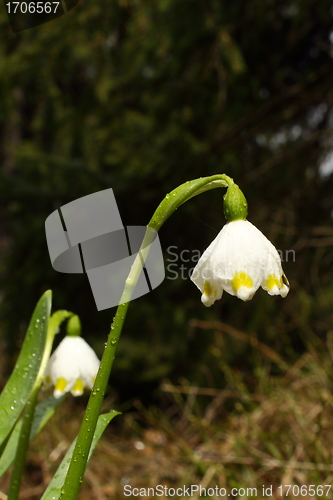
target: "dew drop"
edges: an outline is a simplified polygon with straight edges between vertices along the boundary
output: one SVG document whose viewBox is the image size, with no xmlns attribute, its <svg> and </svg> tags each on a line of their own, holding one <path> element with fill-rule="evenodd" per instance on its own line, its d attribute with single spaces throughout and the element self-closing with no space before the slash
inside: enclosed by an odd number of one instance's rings
<svg viewBox="0 0 333 500">
<path fill-rule="evenodd" d="M 116 345 L 117 341 L 117 339 L 116 338 L 112 338 L 111 340 L 111 344 L 114 345 Z"/>
</svg>

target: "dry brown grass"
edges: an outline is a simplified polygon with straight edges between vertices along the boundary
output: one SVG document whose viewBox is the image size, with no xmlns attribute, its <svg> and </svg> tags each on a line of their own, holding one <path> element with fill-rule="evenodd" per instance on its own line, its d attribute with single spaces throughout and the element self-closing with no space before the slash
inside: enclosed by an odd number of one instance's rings
<svg viewBox="0 0 333 500">
<path fill-rule="evenodd" d="M 320 349 L 308 351 L 291 367 L 283 360 L 280 376 L 271 377 L 262 367 L 257 367 L 257 385 L 250 391 L 241 372 L 220 363 L 229 385 L 223 390 L 193 387 L 186 380 L 176 386 L 165 380 L 159 389 L 170 397 L 170 404 L 166 412 L 156 408 L 143 408 L 137 400 L 135 411 L 125 412 L 111 423 L 96 450 L 86 472 L 78 500 L 107 500 L 124 498 L 124 486 L 129 483 L 132 487 L 145 488 L 161 485 L 172 487 L 195 484 L 208 488 L 258 488 L 258 496 L 243 496 L 238 498 L 269 498 L 262 495 L 262 485 L 273 486 L 273 499 L 281 498 L 276 487 L 284 484 L 307 485 L 327 485 L 333 483 L 333 416 L 331 335 L 328 343 Z M 31 500 L 39 499 L 78 430 L 81 416 L 72 400 L 68 400 L 32 443 L 29 451 L 27 469 L 20 498 Z M 1 491 L 6 491 L 9 476 L 5 475 L 0 485 Z M 272 353 L 261 344 L 258 347 L 268 358 Z M 214 346 L 216 358 L 220 358 L 218 337 Z M 206 403 L 197 405 L 198 398 L 204 396 Z M 311 495 L 295 497 L 288 498 L 314 499 Z M 110 408 L 111 400 L 106 400 L 105 410 Z"/>
</svg>

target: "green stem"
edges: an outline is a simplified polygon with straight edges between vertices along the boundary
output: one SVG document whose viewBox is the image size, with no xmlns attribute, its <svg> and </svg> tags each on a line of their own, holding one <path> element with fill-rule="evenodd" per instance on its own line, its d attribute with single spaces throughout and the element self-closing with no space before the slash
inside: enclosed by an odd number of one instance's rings
<svg viewBox="0 0 333 500">
<path fill-rule="evenodd" d="M 78 436 L 71 461 L 61 494 L 61 500 L 76 500 L 87 462 L 89 452 L 108 381 L 111 371 L 119 339 L 132 294 L 148 254 L 150 243 L 154 240 L 156 233 L 173 212 L 185 202 L 195 196 L 208 190 L 220 187 L 227 187 L 233 184 L 233 180 L 225 174 L 219 174 L 186 182 L 167 195 L 158 207 L 149 223 L 142 243 L 126 281 L 124 290 L 116 314 L 112 323 L 98 373 L 88 403 Z"/>
<path fill-rule="evenodd" d="M 168 193 L 162 202 L 161 202 L 148 225 L 158 231 L 163 224 L 178 207 L 193 197 L 212 189 L 223 187 L 227 187 L 234 184 L 233 180 L 225 174 L 218 174 L 211 176 L 197 179 L 193 181 L 188 181 L 175 189 L 170 193 Z"/>
<path fill-rule="evenodd" d="M 33 420 L 35 407 L 37 403 L 39 388 L 35 385 L 27 401 L 23 418 L 22 426 L 13 467 L 7 500 L 17 500 L 18 498 L 21 482 L 25 464 L 25 459 L 30 437 L 31 428 Z"/>
</svg>

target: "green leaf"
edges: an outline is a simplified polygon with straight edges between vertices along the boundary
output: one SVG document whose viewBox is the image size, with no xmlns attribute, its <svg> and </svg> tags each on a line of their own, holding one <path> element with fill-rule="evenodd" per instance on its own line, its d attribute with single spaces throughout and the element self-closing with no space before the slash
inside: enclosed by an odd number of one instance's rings
<svg viewBox="0 0 333 500">
<path fill-rule="evenodd" d="M 52 395 L 37 405 L 35 411 L 34 418 L 30 435 L 30 441 L 34 438 L 36 434 L 40 431 L 55 412 L 56 408 L 63 402 L 66 397 L 65 394 L 62 398 L 56 399 Z M 12 463 L 15 457 L 17 447 L 22 426 L 22 420 L 19 420 L 16 424 L 10 436 L 0 460 L 0 477 L 5 473 Z"/>
<path fill-rule="evenodd" d="M 4 442 L 17 420 L 23 409 L 32 389 L 38 374 L 43 355 L 48 327 L 48 322 L 51 308 L 52 292 L 47 290 L 43 295 L 37 304 L 32 316 L 22 348 L 14 369 L 3 391 L 0 396 L 0 445 Z"/>
<path fill-rule="evenodd" d="M 71 445 L 62 461 L 57 470 L 53 478 L 41 498 L 41 500 L 58 500 L 60 497 L 71 459 L 76 442 L 77 437 Z M 114 417 L 120 414 L 120 412 L 113 411 L 99 416 L 88 457 L 88 461 L 90 459 L 93 452 L 106 427 Z"/>
</svg>

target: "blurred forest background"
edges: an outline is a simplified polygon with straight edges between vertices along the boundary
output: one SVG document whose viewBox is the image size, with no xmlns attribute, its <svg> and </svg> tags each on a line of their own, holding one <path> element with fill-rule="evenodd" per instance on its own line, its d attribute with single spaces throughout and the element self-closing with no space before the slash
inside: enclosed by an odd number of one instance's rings
<svg viewBox="0 0 333 500">
<path fill-rule="evenodd" d="M 0 13 L 0 388 L 5 384 L 16 358 L 35 304 L 45 290 L 53 290 L 53 309 L 67 309 L 81 316 L 84 336 L 100 356 L 115 310 L 97 311 L 86 276 L 56 273 L 52 268 L 46 244 L 44 222 L 50 213 L 72 200 L 108 188 L 113 187 L 124 225 L 146 225 L 165 194 L 186 180 L 226 172 L 241 187 L 249 202 L 249 218 L 279 249 L 292 290 L 284 300 L 259 290 L 251 301 L 245 303 L 226 294 L 209 310 L 200 303 L 200 293 L 187 277 L 195 262 L 223 226 L 222 189 L 199 195 L 175 212 L 160 231 L 167 279 L 153 292 L 132 302 L 119 345 L 105 406 L 123 411 L 101 441 L 86 474 L 79 500 L 105 500 L 122 497 L 124 484 L 148 486 L 193 484 L 246 487 L 264 484 L 333 484 L 332 430 L 333 408 L 333 223 L 333 0 L 83 0 L 71 12 L 49 23 L 13 34 L 3 4 Z M 21 498 L 39 499 L 77 430 L 87 396 L 73 400 L 71 396 L 32 445 Z M 0 488 L 7 491 L 7 475 Z"/>
<path fill-rule="evenodd" d="M 137 395 L 147 402 L 162 402 L 161 380 L 220 389 L 233 386 L 228 369 L 245 377 L 250 388 L 256 376 L 255 367 L 264 367 L 267 373 L 278 375 L 281 366 L 256 347 L 261 342 L 292 364 L 305 352 L 325 340 L 333 320 L 333 193 L 333 3 L 328 0 L 204 0 L 104 0 L 83 2 L 66 15 L 44 25 L 13 34 L 3 5 L 0 11 L 0 202 L 0 323 L 2 340 L 8 354 L 2 375 L 6 378 L 15 360 L 36 301 L 45 290 L 53 289 L 53 309 L 69 309 L 81 317 L 84 336 L 101 356 L 114 310 L 97 312 L 86 276 L 59 274 L 51 268 L 43 226 L 48 214 L 69 201 L 112 186 L 125 225 L 145 225 L 166 193 L 188 179 L 225 172 L 238 183 L 249 201 L 249 218 L 280 250 L 291 289 L 287 299 L 271 298 L 261 289 L 249 303 L 226 295 L 209 310 L 200 303 L 200 293 L 187 277 L 198 251 L 203 252 L 225 222 L 222 207 L 223 190 L 210 191 L 186 203 L 167 222 L 160 232 L 166 267 L 166 280 L 153 292 L 131 303 L 118 351 L 110 388 L 121 403 Z M 220 332 L 221 356 L 216 356 L 216 331 Z M 215 329 L 210 321 L 220 322 Z"/>
</svg>

